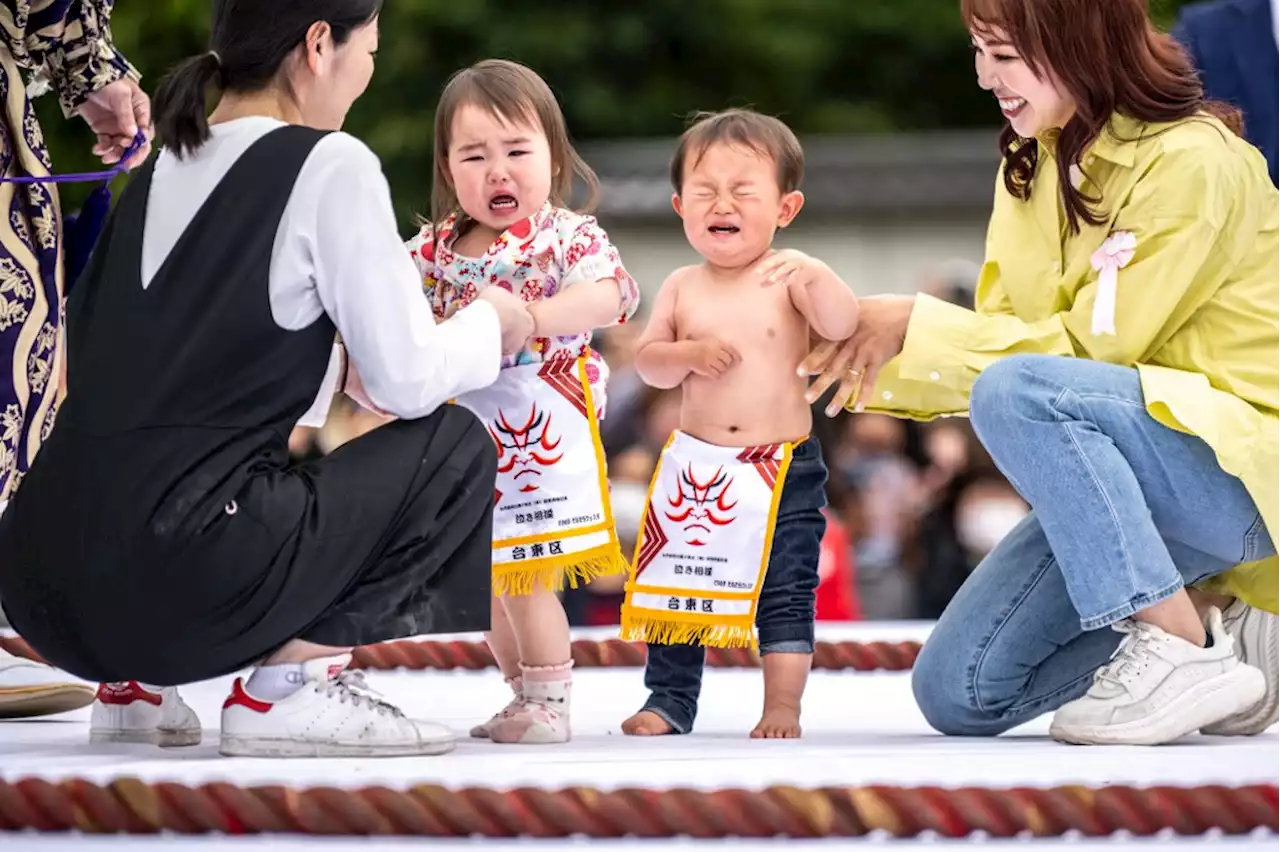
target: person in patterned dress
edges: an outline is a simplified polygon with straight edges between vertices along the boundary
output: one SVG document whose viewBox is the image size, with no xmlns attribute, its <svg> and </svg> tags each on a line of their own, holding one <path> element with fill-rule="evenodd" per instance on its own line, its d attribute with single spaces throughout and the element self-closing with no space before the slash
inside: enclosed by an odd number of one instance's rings
<svg viewBox="0 0 1280 852">
<path fill-rule="evenodd" d="M 109 165 L 117 163 L 141 128 L 150 139 L 149 99 L 139 86 L 137 72 L 113 45 L 109 24 L 113 0 L 0 0 L 0 167 L 4 177 L 50 175 L 52 166 L 32 101 L 44 91 L 55 90 L 65 117 L 81 116 L 97 137 L 93 152 Z M 63 390 L 61 348 L 64 286 L 62 221 L 56 185 L 50 183 L 23 185 L 0 183 L 0 320 L 0 513 L 12 496 L 51 428 Z M 45 715 L 87 706 L 94 698 L 94 688 L 55 669 L 15 657 L 0 649 L 0 719 Z M 130 168 L 147 157 L 150 144 L 141 146 L 125 165 Z"/>
</svg>

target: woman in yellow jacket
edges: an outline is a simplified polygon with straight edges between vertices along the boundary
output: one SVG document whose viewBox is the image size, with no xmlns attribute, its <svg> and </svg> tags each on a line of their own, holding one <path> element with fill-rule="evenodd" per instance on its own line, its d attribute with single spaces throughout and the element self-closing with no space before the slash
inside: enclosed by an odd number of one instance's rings
<svg viewBox="0 0 1280 852">
<path fill-rule="evenodd" d="M 1009 123 L 1001 138 L 1003 157 L 974 312 L 923 296 L 863 299 L 859 331 L 848 342 L 817 346 L 800 370 L 817 375 L 812 400 L 840 381 L 828 415 L 847 407 L 923 419 L 968 413 L 979 439 L 1034 511 L 976 569 L 945 611 L 915 665 L 912 684 L 921 710 L 936 729 L 954 735 L 994 735 L 1053 710 L 1052 736 L 1073 743 L 1161 744 L 1193 732 L 1240 736 L 1261 732 L 1277 721 L 1277 611 L 1278 335 L 1277 196 L 1261 154 L 1238 137 L 1234 112 L 1205 98 L 1187 58 L 1169 37 L 1152 29 L 1144 0 L 963 0 L 980 86 L 992 92 Z"/>
</svg>

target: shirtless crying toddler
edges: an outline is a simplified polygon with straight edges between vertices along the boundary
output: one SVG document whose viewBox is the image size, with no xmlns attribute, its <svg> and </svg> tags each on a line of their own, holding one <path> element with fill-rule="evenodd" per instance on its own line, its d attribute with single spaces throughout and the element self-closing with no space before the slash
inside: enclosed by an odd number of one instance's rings
<svg viewBox="0 0 1280 852">
<path fill-rule="evenodd" d="M 655 474 L 623 606 L 623 634 L 649 644 L 644 683 L 651 694 L 642 709 L 622 723 L 625 734 L 648 735 L 691 732 L 696 715 L 706 646 L 748 646 L 757 640 L 764 673 L 764 709 L 753 738 L 787 738 L 800 736 L 800 706 L 814 647 L 814 603 L 824 519 L 826 471 L 805 397 L 807 382 L 795 369 L 809 351 L 812 336 L 839 341 L 853 335 L 859 308 L 852 291 L 826 264 L 799 251 L 773 249 L 774 234 L 791 223 L 802 207 L 803 151 L 794 134 L 781 121 L 747 110 L 733 110 L 703 117 L 686 131 L 672 160 L 673 205 L 703 262 L 674 271 L 662 286 L 636 350 L 635 367 L 644 381 L 655 388 L 681 388 L 680 426 L 667 443 Z"/>
</svg>

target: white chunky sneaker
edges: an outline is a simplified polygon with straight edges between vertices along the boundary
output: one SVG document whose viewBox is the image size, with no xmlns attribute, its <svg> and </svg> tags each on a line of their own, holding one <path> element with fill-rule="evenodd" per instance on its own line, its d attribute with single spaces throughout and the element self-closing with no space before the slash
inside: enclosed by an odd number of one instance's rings
<svg viewBox="0 0 1280 852">
<path fill-rule="evenodd" d="M 508 718 L 522 706 L 524 700 L 522 690 L 522 678 L 520 674 L 506 679 L 506 683 L 511 687 L 514 694 L 509 703 L 501 710 L 485 722 L 474 726 L 470 729 L 469 734 L 472 738 L 483 739 L 490 739 L 493 726 L 502 720 Z"/>
<path fill-rule="evenodd" d="M 30 718 L 67 712 L 87 706 L 94 701 L 95 686 L 47 665 L 12 655 L 0 648 L 0 719 Z"/>
<path fill-rule="evenodd" d="M 1096 672 L 1092 686 L 1084 696 L 1057 709 L 1049 732 L 1055 740 L 1076 744 L 1151 745 L 1167 743 L 1253 707 L 1267 692 L 1262 672 L 1241 662 L 1234 652 L 1234 640 L 1224 629 L 1220 610 L 1210 609 L 1206 627 L 1213 639 L 1213 648 L 1202 648 L 1144 622 L 1129 619 L 1112 626 L 1126 635 L 1109 663 Z"/>
<path fill-rule="evenodd" d="M 1247 710 L 1200 729 L 1203 734 L 1226 736 L 1248 736 L 1263 732 L 1278 721 L 1280 700 L 1280 619 L 1274 614 L 1251 607 L 1237 599 L 1224 612 L 1222 618 L 1225 629 L 1233 637 L 1237 654 L 1244 663 L 1262 671 L 1266 685 L 1265 695 L 1258 703 Z"/>
<path fill-rule="evenodd" d="M 142 743 L 168 747 L 182 747 L 198 745 L 201 741 L 202 729 L 198 716 L 181 698 L 176 687 L 148 687 L 134 681 L 100 684 L 91 713 L 90 743 Z"/>
<path fill-rule="evenodd" d="M 439 755 L 453 750 L 456 741 L 452 732 L 443 725 L 407 719 L 400 709 L 376 697 L 365 685 L 363 672 L 346 670 L 351 655 L 311 660 L 304 664 L 305 684 L 289 697 L 273 702 L 261 701 L 246 692 L 243 680 L 237 678 L 223 706 L 220 753 L 227 756 L 270 757 L 377 757 Z"/>
</svg>

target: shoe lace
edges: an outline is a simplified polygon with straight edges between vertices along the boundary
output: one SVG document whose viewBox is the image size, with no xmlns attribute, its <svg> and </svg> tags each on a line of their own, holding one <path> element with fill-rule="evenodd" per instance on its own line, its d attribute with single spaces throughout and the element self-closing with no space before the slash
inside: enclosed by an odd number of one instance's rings
<svg viewBox="0 0 1280 852">
<path fill-rule="evenodd" d="M 1114 630 L 1125 635 L 1108 663 L 1096 672 L 1094 678 L 1095 683 L 1110 683 L 1125 689 L 1142 675 L 1146 669 L 1151 657 L 1150 650 L 1158 635 L 1158 631 L 1150 625 L 1137 620 L 1125 620 L 1112 625 Z"/>
<path fill-rule="evenodd" d="M 339 703 L 350 703 L 355 707 L 365 706 L 380 715 L 386 715 L 403 718 L 404 714 L 399 708 L 383 699 L 382 695 L 368 686 L 363 671 L 345 670 L 334 678 L 322 684 L 317 684 L 316 689 L 327 697 L 336 698 Z"/>
</svg>

